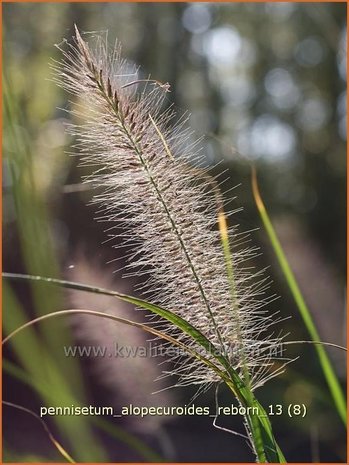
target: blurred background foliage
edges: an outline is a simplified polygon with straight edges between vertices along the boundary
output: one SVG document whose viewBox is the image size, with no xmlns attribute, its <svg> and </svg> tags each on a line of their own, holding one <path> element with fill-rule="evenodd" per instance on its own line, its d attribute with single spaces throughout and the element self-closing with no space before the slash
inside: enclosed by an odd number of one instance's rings
<svg viewBox="0 0 349 465">
<path fill-rule="evenodd" d="M 251 193 L 249 161 L 257 165 L 261 191 L 282 243 L 324 341 L 345 345 L 345 285 L 346 67 L 346 5 L 338 3 L 77 3 L 13 4 L 3 4 L 4 138 L 3 142 L 4 270 L 73 279 L 131 292 L 135 283 L 112 273 L 118 265 L 104 265 L 118 254 L 104 243 L 103 225 L 93 222 L 94 210 L 86 205 L 92 194 L 79 188 L 80 174 L 76 159 L 65 154 L 72 142 L 65 132 L 67 97 L 52 83 L 49 61 L 60 57 L 54 44 L 72 36 L 74 21 L 82 31 L 107 31 L 112 44 L 116 37 L 122 44 L 124 57 L 140 65 L 142 74 L 172 84 L 167 103 L 190 113 L 190 124 L 198 136 L 204 135 L 202 149 L 209 168 L 227 171 L 232 180 L 223 184 L 227 188 L 237 185 L 233 207 L 244 206 L 233 218 L 245 230 L 261 227 Z M 149 405 L 189 403 L 191 388 L 152 395 L 152 376 L 158 374 L 155 359 L 133 361 L 133 367 L 121 361 L 79 360 L 65 358 L 62 347 L 73 340 L 110 343 L 116 338 L 141 343 L 140 335 L 77 319 L 71 324 L 56 320 L 22 334 L 5 353 L 4 398 L 36 410 L 42 405 L 98 404 L 119 406 L 129 402 Z M 153 422 L 77 417 L 58 417 L 48 424 L 77 461 L 249 461 L 253 458 L 242 439 L 214 429 L 209 418 L 178 418 Z M 275 433 L 289 461 L 345 461 L 345 433 L 335 411 L 312 346 L 293 345 L 286 355 L 299 358 L 283 374 L 257 393 L 263 403 L 307 403 L 308 413 L 305 419 L 273 418 Z M 90 308 L 109 310 L 116 303 L 67 294 L 38 284 L 4 287 L 4 328 L 6 333 L 32 316 L 65 308 L 71 302 Z M 60 460 L 38 422 L 6 407 L 4 411 L 5 461 Z M 272 290 L 282 297 L 270 307 L 284 317 L 283 328 L 292 340 L 308 339 L 262 228 L 251 237 L 264 250 L 256 265 L 271 265 Z M 328 350 L 340 378 L 345 381 L 345 358 L 339 350 Z M 220 419 L 222 425 L 243 432 L 240 419 Z M 194 402 L 214 406 L 212 390 Z M 220 403 L 229 405 L 232 399 L 222 389 Z M 118 307 L 118 311 L 131 315 L 132 309 Z"/>
</svg>

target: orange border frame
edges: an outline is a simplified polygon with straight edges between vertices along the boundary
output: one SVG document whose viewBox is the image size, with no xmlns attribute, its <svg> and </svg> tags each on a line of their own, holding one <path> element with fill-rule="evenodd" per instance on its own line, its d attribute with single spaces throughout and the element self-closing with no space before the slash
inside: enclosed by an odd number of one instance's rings
<svg viewBox="0 0 349 465">
<path fill-rule="evenodd" d="M 74 0 L 70 1 L 66 0 L 55 0 L 48 2 L 45 0 L 0 0 L 0 22 L 1 44 L 2 45 L 2 4 L 5 3 L 125 3 L 119 0 Z M 129 0 L 128 3 L 192 3 L 198 2 L 203 3 L 265 3 L 277 2 L 277 0 L 269 0 L 269 2 L 262 0 L 245 0 L 241 2 L 234 0 L 191 0 L 188 2 L 182 2 L 179 0 L 170 0 L 166 2 L 159 0 Z M 285 3 L 344 3 L 349 4 L 349 0 L 337 0 L 333 1 L 321 0 L 284 0 Z M 349 273 L 349 240 L 348 236 L 349 226 L 349 217 L 347 213 L 347 303 L 349 299 L 348 279 Z M 2 463 L 3 439 L 2 433 L 3 429 L 2 418 L 2 405 L 0 402 L 0 431 L 1 435 L 0 440 L 0 463 Z M 349 198 L 349 151 L 347 142 L 347 212 L 348 214 Z M 0 194 L 0 224 L 2 232 L 2 191 Z M 1 110 L 3 108 L 2 89 L 2 78 L 0 77 L 0 95 Z M 349 463 L 349 449 L 348 445 L 349 433 L 347 430 L 347 463 Z M 208 465 L 226 464 L 228 462 L 204 462 Z M 296 465 L 307 465 L 314 462 L 291 462 Z M 122 465 L 138 464 L 138 462 L 116 462 Z M 248 465 L 253 462 L 232 462 L 237 465 Z M 0 240 L 0 246 L 1 270 L 2 268 L 2 240 Z M 2 346 L 0 346 L 0 368 L 2 371 Z M 0 120 L 1 125 L 0 132 L 1 142 L 2 140 L 2 111 L 1 111 Z M 52 463 L 38 462 L 32 465 L 52 465 Z M 179 465 L 196 465 L 196 463 L 182 462 Z M 2 47 L 0 49 L 0 63 L 2 69 Z M 0 381 L 0 392 L 2 400 L 2 375 Z M 66 462 L 55 462 L 54 465 L 66 465 Z M 99 462 L 98 465 L 116 465 L 112 463 L 105 463 Z M 347 26 L 349 22 L 349 8 L 347 8 Z M 177 465 L 177 462 L 164 462 L 170 465 Z M 2 283 L 0 279 L 0 294 L 2 297 Z M 7 465 L 19 465 L 17 462 L 13 463 L 7 462 Z M 321 465 L 332 465 L 332 463 L 321 462 Z M 2 181 L 2 164 L 0 167 L 0 177 Z M 347 108 L 349 105 L 349 96 L 347 92 Z M 349 335 L 349 324 L 347 324 L 347 338 Z M 97 465 L 93 462 L 85 463 L 87 465 Z M 349 123 L 347 120 L 347 131 L 349 134 Z M 349 362 L 347 357 L 347 372 L 348 374 Z M 347 399 L 349 392 L 349 387 L 347 382 Z M 347 49 L 347 61 L 349 56 L 349 52 Z M 1 306 L 1 319 L 2 317 L 2 304 Z M 347 406 L 347 418 L 349 409 Z M 158 465 L 149 462 L 150 465 Z M 0 325 L 2 326 L 2 319 Z"/>
</svg>

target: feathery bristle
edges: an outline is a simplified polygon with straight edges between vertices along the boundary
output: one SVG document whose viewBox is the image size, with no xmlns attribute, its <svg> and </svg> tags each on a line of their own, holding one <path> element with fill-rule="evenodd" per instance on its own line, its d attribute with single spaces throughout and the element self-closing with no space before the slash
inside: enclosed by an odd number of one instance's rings
<svg viewBox="0 0 349 465">
<path fill-rule="evenodd" d="M 234 296 L 228 278 L 225 259 L 217 223 L 222 220 L 215 201 L 214 183 L 206 172 L 190 166 L 189 161 L 193 158 L 200 162 L 200 155 L 192 152 L 184 143 L 188 134 L 182 125 L 168 129 L 174 114 L 161 108 L 169 85 L 151 80 L 138 92 L 139 83 L 143 82 L 121 57 L 119 46 L 109 54 L 107 45 L 100 37 L 94 50 L 89 47 L 76 28 L 75 40 L 62 49 L 63 61 L 54 65 L 55 81 L 68 92 L 80 98 L 71 113 L 84 118 L 85 122 L 79 125 L 71 125 L 69 130 L 77 139 L 76 147 L 84 166 L 96 167 L 95 173 L 86 180 L 103 191 L 93 199 L 101 208 L 101 218 L 111 224 L 108 234 L 113 239 L 113 226 L 122 224 L 125 228 L 124 243 L 132 245 L 128 268 L 135 273 L 148 275 L 142 286 L 143 294 L 159 305 L 179 315 L 203 333 L 212 343 L 214 349 L 226 353 L 232 365 L 243 376 L 243 364 L 246 360 L 252 387 L 258 386 L 278 371 L 272 369 L 272 354 L 276 353 L 280 338 L 264 337 L 272 321 L 263 308 L 273 297 L 266 297 L 265 293 L 269 285 L 267 278 L 244 267 L 242 263 L 255 255 L 254 249 L 235 250 L 234 243 L 238 236 L 235 230 L 226 231 L 233 245 L 232 259 L 234 272 Z M 180 375 L 177 385 L 198 384 L 209 384 L 218 380 L 214 372 L 197 360 L 181 353 L 173 356 L 175 374 Z M 161 329 L 200 352 L 195 342 L 168 323 L 161 322 Z M 149 324 L 159 324 L 154 318 L 149 318 Z"/>
</svg>

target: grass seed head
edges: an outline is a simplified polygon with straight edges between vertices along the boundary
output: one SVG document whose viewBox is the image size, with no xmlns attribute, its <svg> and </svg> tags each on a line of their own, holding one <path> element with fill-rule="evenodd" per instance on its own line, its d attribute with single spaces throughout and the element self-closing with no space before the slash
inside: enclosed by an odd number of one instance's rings
<svg viewBox="0 0 349 465">
<path fill-rule="evenodd" d="M 204 334 L 212 343 L 213 349 L 227 355 L 232 366 L 242 375 L 246 365 L 253 388 L 260 385 L 280 370 L 272 368 L 275 354 L 280 343 L 280 339 L 268 336 L 268 330 L 274 319 L 266 314 L 264 307 L 274 297 L 267 297 L 268 281 L 261 272 L 255 273 L 243 264 L 257 253 L 252 249 L 234 247 L 240 240 L 235 228 L 227 229 L 216 181 L 202 168 L 204 159 L 189 142 L 190 135 L 183 124 L 172 125 L 173 113 L 162 108 L 169 87 L 156 81 L 140 79 L 137 69 L 122 59 L 119 45 L 110 51 L 107 44 L 100 36 L 93 50 L 83 39 L 75 27 L 75 40 L 61 48 L 62 61 L 53 65 L 56 83 L 79 99 L 70 112 L 81 119 L 82 123 L 69 126 L 69 130 L 76 138 L 76 148 L 83 165 L 94 168 L 94 172 L 87 180 L 102 191 L 93 200 L 100 206 L 100 218 L 110 223 L 109 235 L 113 238 L 113 225 L 124 226 L 123 242 L 130 246 L 128 272 L 146 276 L 140 288 L 144 296 L 182 317 Z M 177 385 L 199 384 L 206 385 L 218 381 L 216 374 L 198 360 L 182 354 L 172 355 L 174 370 L 163 375 L 179 374 Z M 168 323 L 161 322 L 162 330 L 200 352 L 196 342 Z M 231 242 L 231 277 L 227 272 L 226 259 L 221 240 Z M 149 317 L 149 324 L 157 326 L 160 321 Z M 224 237 L 219 232 L 218 223 L 224 226 Z M 212 354 L 204 355 L 213 360 Z"/>
</svg>

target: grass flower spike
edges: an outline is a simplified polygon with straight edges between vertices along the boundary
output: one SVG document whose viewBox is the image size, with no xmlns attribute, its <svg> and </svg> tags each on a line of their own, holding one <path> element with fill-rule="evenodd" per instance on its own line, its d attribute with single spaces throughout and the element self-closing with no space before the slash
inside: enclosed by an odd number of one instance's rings
<svg viewBox="0 0 349 465">
<path fill-rule="evenodd" d="M 82 119 L 82 124 L 69 126 L 69 132 L 76 137 L 76 148 L 84 166 L 92 167 L 95 173 L 85 179 L 99 189 L 93 200 L 100 206 L 100 218 L 110 224 L 108 234 L 117 246 L 115 226 L 123 226 L 122 240 L 130 249 L 127 266 L 130 274 L 145 275 L 141 291 L 149 300 L 181 317 L 202 333 L 212 343 L 212 350 L 226 354 L 233 369 L 254 389 L 278 372 L 272 366 L 271 354 L 275 353 L 280 340 L 266 336 L 272 319 L 265 314 L 264 306 L 272 298 L 264 296 L 269 282 L 261 273 L 254 273 L 243 263 L 255 255 L 255 250 L 240 246 L 245 236 L 237 234 L 236 229 L 224 231 L 226 224 L 221 195 L 216 182 L 201 166 L 202 160 L 194 144 L 189 144 L 189 133 L 183 122 L 172 127 L 173 111 L 163 110 L 165 97 L 169 87 L 156 81 L 139 78 L 137 71 L 121 58 L 119 46 L 109 51 L 106 41 L 99 37 L 93 51 L 76 30 L 74 41 L 60 48 L 63 55 L 62 63 L 54 63 L 55 79 L 61 87 L 78 98 L 71 112 Z M 215 372 L 192 356 L 181 353 L 175 356 L 173 373 L 178 375 L 176 385 L 199 384 L 203 387 L 220 380 Z M 152 319 L 149 323 L 175 339 L 194 350 L 201 351 L 197 342 L 170 323 Z M 213 360 L 213 354 L 204 355 Z M 228 236 L 233 247 L 228 246 Z"/>
</svg>

